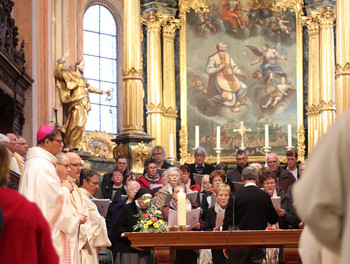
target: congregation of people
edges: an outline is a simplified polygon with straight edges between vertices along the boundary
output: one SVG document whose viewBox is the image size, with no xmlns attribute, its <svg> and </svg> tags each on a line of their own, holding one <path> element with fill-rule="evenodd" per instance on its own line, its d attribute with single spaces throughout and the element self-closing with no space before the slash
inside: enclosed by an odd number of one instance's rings
<svg viewBox="0 0 350 264">
<path fill-rule="evenodd" d="M 281 167 L 278 155 L 272 152 L 266 156 L 266 166 L 256 163 L 250 163 L 246 151 L 238 150 L 235 157 L 237 164 L 233 169 L 222 163 L 214 166 L 205 162 L 207 154 L 203 147 L 199 147 L 194 150 L 194 163 L 182 165 L 178 167 L 171 165 L 165 160 L 166 154 L 163 146 L 154 146 L 151 158 L 145 159 L 143 176 L 128 170 L 128 158 L 122 154 L 116 157 L 115 168 L 101 177 L 96 171 L 85 168 L 81 157 L 75 152 L 62 152 L 63 143 L 60 131 L 52 126 L 44 126 L 39 128 L 37 135 L 37 146 L 29 149 L 24 138 L 11 133 L 0 136 L 0 206 L 5 220 L 0 239 L 0 255 L 4 263 L 99 263 L 99 251 L 108 248 L 112 251 L 114 263 L 155 263 L 151 251 L 141 251 L 133 248 L 125 232 L 140 232 L 139 228 L 134 230 L 137 220 L 136 215 L 140 212 L 146 212 L 149 200 L 154 198 L 152 202 L 162 213 L 162 219 L 168 222 L 169 210 L 177 211 L 177 199 L 179 191 L 187 193 L 197 192 L 196 200 L 186 200 L 186 212 L 200 207 L 198 223 L 193 226 L 192 231 L 254 230 L 277 229 L 294 229 L 303 228 L 304 224 L 297 215 L 293 205 L 292 191 L 294 183 L 301 177 L 307 163 L 297 164 L 298 156 L 296 150 L 290 150 L 286 153 L 287 163 L 286 167 Z M 284 263 L 283 248 L 250 248 L 252 249 L 210 250 L 177 250 L 172 253 L 173 263 L 226 263 L 227 259 L 229 263 L 260 263 L 265 260 L 269 263 Z M 9 171 L 17 173 L 21 178 L 18 192 L 6 188 L 9 178 Z M 105 217 L 101 216 L 92 198 L 110 199 L 110 203 Z M 274 208 L 271 197 L 280 197 L 280 208 Z M 218 214 L 224 215 L 222 227 L 217 226 L 216 218 Z M 174 230 L 174 226 L 169 226 L 170 231 Z M 23 262 L 25 258 L 33 261 Z"/>
</svg>

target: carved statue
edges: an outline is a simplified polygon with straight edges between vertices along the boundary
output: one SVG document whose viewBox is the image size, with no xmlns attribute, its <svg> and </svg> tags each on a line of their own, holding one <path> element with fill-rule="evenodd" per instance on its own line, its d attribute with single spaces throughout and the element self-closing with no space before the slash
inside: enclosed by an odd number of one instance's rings
<svg viewBox="0 0 350 264">
<path fill-rule="evenodd" d="M 83 76 L 84 66 L 84 61 L 77 61 L 75 65 L 75 71 L 62 69 L 66 59 L 70 55 L 68 50 L 59 61 L 58 59 L 54 74 L 57 86 L 60 92 L 60 96 L 63 103 L 68 104 L 68 119 L 64 126 L 61 127 L 61 131 L 65 134 L 65 144 L 70 146 L 73 149 L 79 149 L 85 133 L 85 126 L 87 121 L 88 113 L 90 110 L 91 106 L 89 98 L 89 92 L 110 95 L 110 91 L 103 91 L 92 87 Z"/>
</svg>

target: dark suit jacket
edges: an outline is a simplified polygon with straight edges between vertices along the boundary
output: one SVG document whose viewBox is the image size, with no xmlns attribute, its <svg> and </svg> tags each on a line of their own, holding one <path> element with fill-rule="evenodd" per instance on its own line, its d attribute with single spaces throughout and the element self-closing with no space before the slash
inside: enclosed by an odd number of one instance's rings
<svg viewBox="0 0 350 264">
<path fill-rule="evenodd" d="M 297 165 L 297 178 L 298 180 L 300 176 L 299 171 L 299 165 Z M 284 166 L 281 168 L 288 171 L 287 169 L 288 165 Z"/>
<path fill-rule="evenodd" d="M 272 204 L 270 196 L 265 192 L 255 186 L 248 186 L 242 188 L 236 192 L 234 201 L 234 205 L 231 197 L 229 202 L 225 211 L 225 216 L 223 229 L 226 230 L 233 224 L 233 211 L 234 213 L 234 225 L 239 227 L 240 230 L 265 230 L 267 226 L 267 223 L 274 224 L 279 220 L 278 216 Z"/>
<path fill-rule="evenodd" d="M 276 175 L 276 176 L 278 180 L 278 189 L 284 191 L 282 192 L 287 193 L 291 185 L 296 181 L 294 175 L 288 171 L 284 170 L 279 167 L 277 172 Z"/>
<path fill-rule="evenodd" d="M 211 172 L 215 170 L 215 167 L 204 162 L 204 164 L 205 164 L 203 169 L 202 174 L 206 174 L 210 175 Z M 185 165 L 189 165 L 188 166 L 190 170 L 190 178 L 193 179 L 193 173 L 197 173 L 197 170 L 195 168 L 195 164 L 187 164 Z"/>
</svg>

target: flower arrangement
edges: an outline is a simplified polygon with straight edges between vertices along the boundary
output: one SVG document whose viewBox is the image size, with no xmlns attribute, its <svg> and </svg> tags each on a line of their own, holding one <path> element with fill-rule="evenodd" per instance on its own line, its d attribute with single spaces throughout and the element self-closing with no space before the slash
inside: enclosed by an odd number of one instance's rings
<svg viewBox="0 0 350 264">
<path fill-rule="evenodd" d="M 134 225 L 133 229 L 135 230 L 139 228 L 143 231 L 146 232 L 166 232 L 168 231 L 167 224 L 166 222 L 160 219 L 161 215 L 161 211 L 157 210 L 155 206 L 149 201 L 146 213 L 140 212 L 135 216 L 138 217 L 138 221 L 136 225 Z"/>
</svg>

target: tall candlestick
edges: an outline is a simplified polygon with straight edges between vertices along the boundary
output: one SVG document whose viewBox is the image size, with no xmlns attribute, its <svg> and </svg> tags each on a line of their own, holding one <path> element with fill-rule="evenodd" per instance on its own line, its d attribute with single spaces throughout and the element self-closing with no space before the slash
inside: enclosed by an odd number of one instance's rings
<svg viewBox="0 0 350 264">
<path fill-rule="evenodd" d="M 292 135 L 291 124 L 288 124 L 288 147 L 292 147 Z"/>
<path fill-rule="evenodd" d="M 221 137 L 220 128 L 222 127 L 218 126 L 217 127 L 217 133 L 216 144 L 216 148 L 219 149 L 220 147 L 220 135 Z"/>
<path fill-rule="evenodd" d="M 173 134 L 169 134 L 169 145 L 170 143 L 169 152 L 169 156 L 173 156 L 174 152 L 173 151 L 173 142 L 174 144 Z"/>
<path fill-rule="evenodd" d="M 198 148 L 199 146 L 199 126 L 195 126 L 195 148 Z"/>
<path fill-rule="evenodd" d="M 269 147 L 269 128 L 268 124 L 265 124 L 265 147 Z"/>
<path fill-rule="evenodd" d="M 183 189 L 182 188 L 179 191 L 178 195 L 177 193 L 177 202 L 178 208 L 177 212 L 178 216 L 178 226 L 186 226 L 186 195 Z"/>
</svg>

